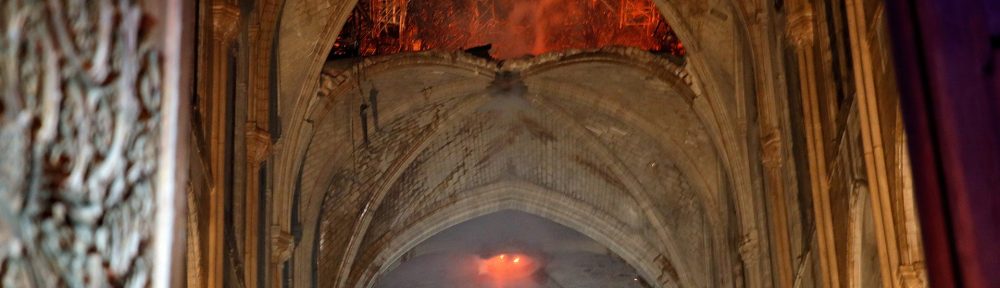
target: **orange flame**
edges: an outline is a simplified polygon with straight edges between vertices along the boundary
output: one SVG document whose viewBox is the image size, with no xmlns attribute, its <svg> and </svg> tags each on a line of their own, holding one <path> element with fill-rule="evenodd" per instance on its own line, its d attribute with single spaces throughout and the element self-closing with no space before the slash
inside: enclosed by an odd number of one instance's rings
<svg viewBox="0 0 1000 288">
<path fill-rule="evenodd" d="M 658 52 L 664 52 L 682 59 L 685 53 L 684 48 L 651 0 L 465 0 L 461 1 L 449 0 L 360 0 L 356 9 L 342 31 L 332 52 L 334 56 L 368 56 L 435 49 L 442 50 L 458 50 L 492 43 L 491 56 L 504 59 L 568 49 L 582 49 L 612 46 L 632 46 Z"/>
<path fill-rule="evenodd" d="M 498 281 L 515 281 L 527 278 L 534 274 L 539 267 L 538 263 L 526 255 L 514 254 L 500 254 L 491 258 L 479 261 L 479 274 L 488 276 Z"/>
</svg>

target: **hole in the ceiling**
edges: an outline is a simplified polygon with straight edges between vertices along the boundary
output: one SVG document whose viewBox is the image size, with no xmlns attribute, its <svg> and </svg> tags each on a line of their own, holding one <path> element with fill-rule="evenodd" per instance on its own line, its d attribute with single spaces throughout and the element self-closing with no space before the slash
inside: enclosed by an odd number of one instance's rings
<svg viewBox="0 0 1000 288">
<path fill-rule="evenodd" d="M 570 49 L 589 49 L 613 46 L 627 46 L 636 47 L 666 56 L 675 62 L 682 63 L 685 56 L 685 48 L 651 0 L 431 0 L 423 1 L 401 0 L 359 0 L 358 4 L 342 30 L 330 55 L 330 59 L 337 59 L 385 55 L 403 52 L 432 50 L 453 51 L 466 50 L 481 57 L 487 55 L 497 59 L 508 59 Z"/>
</svg>

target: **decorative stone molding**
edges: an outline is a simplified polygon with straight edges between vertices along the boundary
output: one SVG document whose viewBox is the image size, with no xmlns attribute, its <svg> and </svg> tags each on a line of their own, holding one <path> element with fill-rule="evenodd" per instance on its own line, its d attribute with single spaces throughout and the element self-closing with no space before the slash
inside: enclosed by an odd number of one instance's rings
<svg viewBox="0 0 1000 288">
<path fill-rule="evenodd" d="M 258 127 L 256 123 L 247 123 L 245 128 L 246 134 L 247 155 L 250 167 L 259 167 L 260 163 L 266 160 L 266 159 L 271 152 L 271 138 L 269 133 Z"/>
<path fill-rule="evenodd" d="M 332 76 L 334 82 L 321 86 L 342 86 L 347 81 L 352 79 L 362 71 L 373 73 L 384 69 L 372 69 L 381 66 L 397 68 L 407 65 L 436 63 L 461 67 L 470 67 L 479 73 L 487 73 L 491 74 L 502 71 L 531 73 L 534 69 L 549 69 L 551 65 L 563 65 L 580 62 L 595 61 L 630 62 L 650 70 L 656 75 L 675 77 L 691 89 L 695 97 L 701 95 L 702 90 L 698 85 L 696 80 L 685 66 L 680 66 L 663 57 L 657 56 L 647 51 L 632 47 L 609 47 L 589 50 L 570 50 L 546 53 L 535 57 L 510 60 L 499 62 L 478 57 L 466 53 L 456 52 L 428 51 L 396 54 L 378 57 L 366 58 L 347 71 L 323 70 L 324 75 Z"/>
<path fill-rule="evenodd" d="M 749 233 L 744 234 L 740 242 L 738 251 L 741 257 L 741 260 L 745 263 L 753 263 L 757 261 L 760 255 L 759 242 L 756 230 Z"/>
<path fill-rule="evenodd" d="M 466 53 L 437 51 L 433 51 L 412 52 L 365 58 L 346 71 L 339 73 L 329 70 L 323 70 L 321 74 L 331 76 L 334 80 L 334 85 L 337 86 L 343 85 L 346 81 L 352 80 L 363 71 L 367 74 L 370 74 L 387 69 L 396 69 L 400 67 L 411 65 L 438 65 L 460 67 L 466 69 L 470 69 L 479 73 L 488 74 L 492 75 L 497 69 L 498 63 L 484 58 L 476 57 Z"/>
<path fill-rule="evenodd" d="M 701 96 L 703 91 L 687 67 L 678 65 L 664 57 L 657 56 L 647 51 L 633 47 L 607 47 L 598 49 L 582 50 L 578 49 L 546 53 L 535 57 L 504 61 L 500 71 L 514 71 L 531 74 L 538 70 L 546 70 L 556 66 L 566 65 L 574 63 L 592 61 L 603 61 L 620 63 L 627 62 L 635 64 L 646 69 L 665 80 L 674 76 L 691 89 L 693 93 L 692 99 Z"/>
<path fill-rule="evenodd" d="M 767 132 L 766 136 L 763 137 L 762 149 L 763 153 L 762 158 L 763 165 L 768 168 L 777 168 L 784 165 L 783 145 L 782 147 L 783 140 L 779 135 L 777 129 Z"/>
<path fill-rule="evenodd" d="M 813 9 L 811 3 L 807 0 L 795 0 L 788 2 L 789 11 L 786 24 L 786 36 L 793 45 L 798 48 L 802 48 L 812 44 L 814 40 L 814 22 Z"/>
<path fill-rule="evenodd" d="M 211 8 L 212 16 L 212 23 L 215 34 L 213 35 L 216 41 L 226 42 L 234 39 L 238 30 L 240 19 L 240 13 L 239 8 L 234 5 L 227 2 L 218 1 L 214 1 Z"/>
<path fill-rule="evenodd" d="M 4 91 L 0 106 L 0 222 L 0 259 L 3 265 L 0 287 L 90 287 L 121 286 L 140 287 L 164 284 L 154 272 L 154 262 L 165 266 L 154 258 L 153 243 L 164 245 L 162 237 L 153 237 L 157 233 L 173 233 L 157 230 L 160 210 L 172 205 L 158 205 L 156 199 L 174 191 L 157 191 L 163 185 L 155 179 L 161 174 L 161 153 L 174 150 L 161 146 L 161 132 L 175 127 L 160 128 L 161 120 L 176 99 L 161 88 L 167 71 L 154 29 L 163 27 L 145 25 L 149 19 L 162 20 L 144 10 L 139 1 L 101 1 L 76 6 L 58 1 L 8 1 L 0 7 L 4 39 L 0 44 L 0 86 Z"/>
<path fill-rule="evenodd" d="M 276 263 L 281 263 L 289 260 L 294 249 L 294 239 L 292 234 L 284 231 L 280 231 L 280 227 L 272 227 L 273 234 L 271 238 L 272 261 Z"/>
<path fill-rule="evenodd" d="M 901 283 L 903 288 L 919 288 L 928 287 L 928 283 L 926 277 L 926 268 L 922 262 L 921 262 L 899 266 L 898 270 L 899 272 L 899 283 Z"/>
</svg>

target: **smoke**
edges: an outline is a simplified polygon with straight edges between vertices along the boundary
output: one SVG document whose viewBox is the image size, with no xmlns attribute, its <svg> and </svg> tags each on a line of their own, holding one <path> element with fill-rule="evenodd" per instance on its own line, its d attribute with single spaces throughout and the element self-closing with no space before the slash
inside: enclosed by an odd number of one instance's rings
<svg viewBox="0 0 1000 288">
<path fill-rule="evenodd" d="M 498 37 L 504 40 L 497 44 L 498 49 L 497 53 L 506 57 L 530 54 L 540 54 L 546 52 L 549 45 L 550 29 L 559 23 L 563 23 L 568 13 L 554 11 L 561 0 L 515 0 L 514 4 L 506 21 L 501 22 L 507 24 L 497 28 L 502 36 Z M 534 37 L 524 37 L 523 30 L 529 30 Z M 578 7 L 574 5 L 564 5 L 562 7 L 570 9 Z"/>
<path fill-rule="evenodd" d="M 642 287 L 641 283 L 633 280 L 636 274 L 635 270 L 619 259 L 604 246 L 573 230 L 537 216 L 515 211 L 502 211 L 465 222 L 444 230 L 408 251 L 400 263 L 378 278 L 375 287 L 380 288 L 404 287 L 411 288 L 434 287 L 481 288 L 600 287 L 604 288 L 623 287 Z M 519 259 L 519 263 L 513 264 L 514 259 Z"/>
</svg>

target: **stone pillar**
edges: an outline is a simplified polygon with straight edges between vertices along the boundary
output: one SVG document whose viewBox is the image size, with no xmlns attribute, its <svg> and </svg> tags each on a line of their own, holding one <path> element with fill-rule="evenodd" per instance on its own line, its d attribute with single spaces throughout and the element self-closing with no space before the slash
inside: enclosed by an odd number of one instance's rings
<svg viewBox="0 0 1000 288">
<path fill-rule="evenodd" d="M 787 38 L 795 49 L 798 69 L 806 139 L 810 179 L 810 189 L 812 193 L 818 248 L 818 258 L 821 269 L 821 283 L 826 287 L 840 287 L 834 241 L 829 181 L 826 154 L 821 107 L 816 81 L 815 30 L 813 8 L 809 0 L 795 0 L 787 2 L 788 15 L 786 27 Z"/>
<path fill-rule="evenodd" d="M 204 140 L 198 156 L 207 167 L 203 172 L 207 181 L 207 191 L 195 191 L 196 200 L 193 205 L 201 201 L 207 204 L 197 204 L 205 210 L 198 214 L 202 218 L 195 222 L 207 227 L 204 234 L 199 235 L 206 244 L 202 256 L 204 265 L 202 274 L 205 278 L 201 283 L 207 287 L 221 287 L 224 281 L 225 273 L 223 269 L 225 245 L 225 195 L 228 181 L 226 176 L 231 168 L 226 157 L 232 152 L 227 141 L 233 137 L 227 132 L 228 122 L 233 112 L 228 109 L 232 97 L 231 84 L 235 76 L 230 72 L 240 16 L 238 7 L 233 3 L 223 0 L 214 0 L 203 4 L 201 14 L 202 23 L 209 23 L 201 27 L 201 41 L 198 45 L 199 55 L 197 89 L 199 95 L 197 104 L 201 127 L 194 127 L 202 130 Z"/>
<path fill-rule="evenodd" d="M 747 242 L 762 242 L 758 245 L 770 245 L 768 249 L 755 249 L 769 251 L 770 255 L 757 255 L 758 258 L 770 256 L 771 268 L 775 271 L 772 279 L 763 278 L 764 282 L 773 281 L 776 287 L 793 287 L 795 270 L 793 261 L 789 223 L 788 205 L 795 204 L 787 201 L 789 191 L 795 191 L 795 179 L 788 168 L 795 166 L 788 155 L 791 139 L 790 121 L 788 112 L 787 91 L 785 82 L 782 52 L 783 45 L 775 40 L 779 39 L 781 33 L 777 32 L 773 14 L 765 3 L 751 16 L 748 26 L 752 47 L 751 64 L 755 73 L 754 85 L 755 91 L 757 123 L 759 129 L 760 149 L 762 165 L 764 201 L 766 206 L 768 223 L 766 236 L 749 237 L 741 247 L 741 254 L 747 258 L 743 252 Z M 743 259 L 746 264 L 754 259 Z M 752 274 L 747 277 L 757 277 Z"/>
<path fill-rule="evenodd" d="M 261 199 L 261 191 L 269 191 L 271 181 L 263 181 L 266 187 L 261 187 L 261 170 L 275 149 L 274 140 L 271 131 L 278 128 L 269 125 L 273 122 L 272 113 L 278 107 L 272 107 L 272 73 L 277 68 L 272 58 L 274 51 L 278 15 L 282 1 L 278 0 L 254 0 L 253 8 L 246 16 L 248 20 L 243 33 L 238 67 L 240 94 L 245 96 L 237 100 L 238 113 L 235 118 L 237 123 L 245 123 L 235 131 L 237 150 L 234 159 L 234 224 L 237 225 L 235 238 L 243 245 L 235 248 L 243 265 L 242 274 L 245 287 L 258 287 L 261 279 L 267 277 L 258 274 L 258 265 L 264 263 L 270 267 L 270 261 L 260 261 L 268 257 L 267 252 L 272 249 L 265 249 L 265 255 L 260 255 L 258 248 L 262 245 L 273 249 L 273 239 L 268 236 L 272 217 L 260 210 L 264 201 L 270 203 L 267 199 Z M 280 284 L 281 275 L 272 273 L 274 283 Z M 266 223 L 264 231 L 260 231 L 262 221 Z"/>
<path fill-rule="evenodd" d="M 268 218 L 262 216 L 258 210 L 260 204 L 259 189 L 264 187 L 259 187 L 260 171 L 271 150 L 271 137 L 265 130 L 258 128 L 256 124 L 248 123 L 246 129 L 246 133 L 247 177 L 247 188 L 244 192 L 245 209 L 243 217 L 245 225 L 243 238 L 245 251 L 243 252 L 244 274 L 244 287 L 257 287 L 259 278 L 257 266 L 259 257 L 264 257 L 264 255 L 258 255 L 257 245 L 264 245 L 260 238 L 264 231 L 259 231 L 259 221 Z"/>
<path fill-rule="evenodd" d="M 880 118 L 879 107 L 879 97 L 876 93 L 875 73 L 871 48 L 868 19 L 865 9 L 865 0 L 845 0 L 848 27 L 856 88 L 858 113 L 860 121 L 863 154 L 873 213 L 876 238 L 878 248 L 883 287 L 898 287 L 902 286 L 897 276 L 900 263 L 900 253 L 896 226 L 889 183 L 890 177 L 887 171 L 883 140 L 883 122 Z"/>
</svg>

